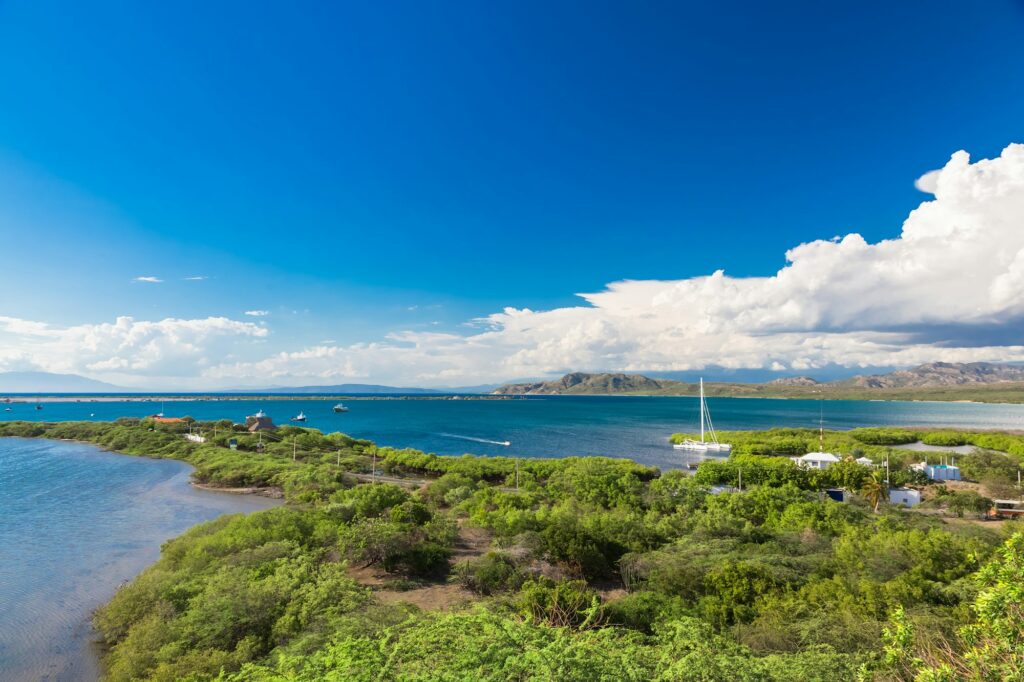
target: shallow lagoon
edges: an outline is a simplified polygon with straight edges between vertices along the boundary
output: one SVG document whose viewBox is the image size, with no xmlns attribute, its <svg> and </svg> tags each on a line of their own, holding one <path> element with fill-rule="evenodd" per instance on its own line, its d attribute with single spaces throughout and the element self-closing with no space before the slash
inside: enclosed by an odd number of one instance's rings
<svg viewBox="0 0 1024 682">
<path fill-rule="evenodd" d="M 86 444 L 0 437 L 0 680 L 90 680 L 99 677 L 90 621 L 91 611 L 111 598 L 116 589 L 158 558 L 161 544 L 198 523 L 227 513 L 252 512 L 279 504 L 268 498 L 197 490 L 188 484 L 191 468 L 182 462 L 116 455 Z"/>
</svg>

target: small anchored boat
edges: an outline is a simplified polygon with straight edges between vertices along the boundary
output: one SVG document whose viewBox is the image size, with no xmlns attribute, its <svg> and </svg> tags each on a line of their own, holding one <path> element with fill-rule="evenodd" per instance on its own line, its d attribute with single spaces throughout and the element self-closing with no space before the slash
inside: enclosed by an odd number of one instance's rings
<svg viewBox="0 0 1024 682">
<path fill-rule="evenodd" d="M 291 418 L 291 421 L 296 422 L 305 422 L 307 418 L 304 414 L 304 413 L 300 411 L 301 412 L 297 415 Z"/>
<path fill-rule="evenodd" d="M 339 403 L 332 407 L 334 413 L 341 413 L 349 411 L 349 408 L 342 403 Z"/>
</svg>

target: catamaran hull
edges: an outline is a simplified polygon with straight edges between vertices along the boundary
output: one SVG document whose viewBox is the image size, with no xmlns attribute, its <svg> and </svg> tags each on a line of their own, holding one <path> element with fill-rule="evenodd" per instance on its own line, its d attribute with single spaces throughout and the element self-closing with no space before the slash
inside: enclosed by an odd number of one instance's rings
<svg viewBox="0 0 1024 682">
<path fill-rule="evenodd" d="M 711 443 L 706 443 L 685 441 L 682 443 L 677 443 L 672 446 L 676 449 L 699 452 L 704 452 L 727 453 L 731 451 L 731 444 Z"/>
</svg>

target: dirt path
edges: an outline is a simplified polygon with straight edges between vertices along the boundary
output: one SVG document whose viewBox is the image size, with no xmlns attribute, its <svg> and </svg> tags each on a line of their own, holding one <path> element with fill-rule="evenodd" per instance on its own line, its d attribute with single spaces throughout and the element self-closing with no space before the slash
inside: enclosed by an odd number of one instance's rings
<svg viewBox="0 0 1024 682">
<path fill-rule="evenodd" d="M 443 580 L 425 583 L 411 589 L 395 589 L 391 586 L 396 580 L 395 576 L 388 574 L 378 567 L 371 566 L 363 568 L 350 568 L 347 574 L 361 584 L 370 587 L 381 602 L 390 604 L 407 603 L 428 611 L 445 611 L 475 599 L 475 595 L 460 585 Z M 481 556 L 487 552 L 491 542 L 491 536 L 485 530 L 465 525 L 460 519 L 458 537 L 453 548 L 451 564 Z"/>
</svg>

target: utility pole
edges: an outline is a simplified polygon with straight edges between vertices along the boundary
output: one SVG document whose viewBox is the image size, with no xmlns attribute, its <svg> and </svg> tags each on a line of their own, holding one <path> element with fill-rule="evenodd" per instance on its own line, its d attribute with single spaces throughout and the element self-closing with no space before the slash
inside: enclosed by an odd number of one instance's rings
<svg viewBox="0 0 1024 682">
<path fill-rule="evenodd" d="M 293 440 L 293 462 L 296 461 L 297 451 L 297 441 L 294 437 Z"/>
<path fill-rule="evenodd" d="M 372 450 L 372 460 L 371 481 L 375 483 L 376 469 L 376 463 L 377 449 L 375 445 Z"/>
</svg>

